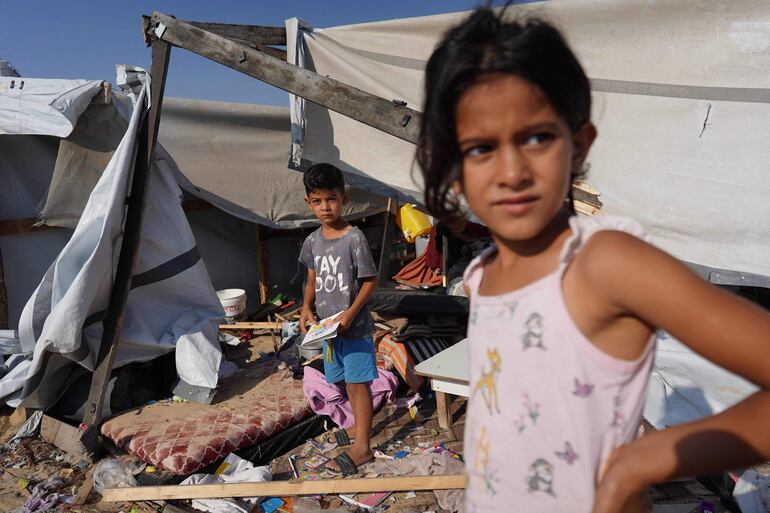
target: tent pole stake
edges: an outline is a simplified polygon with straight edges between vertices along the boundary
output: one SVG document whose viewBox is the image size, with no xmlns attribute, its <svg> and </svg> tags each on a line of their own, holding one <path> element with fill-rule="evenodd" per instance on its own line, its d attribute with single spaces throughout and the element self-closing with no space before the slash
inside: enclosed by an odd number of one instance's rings
<svg viewBox="0 0 770 513">
<path fill-rule="evenodd" d="M 125 225 L 116 274 L 110 298 L 107 316 L 104 322 L 104 329 L 81 430 L 81 439 L 87 450 L 95 452 L 98 447 L 98 429 L 106 386 L 109 380 L 120 337 L 120 333 L 128 294 L 131 286 L 132 277 L 140 243 L 141 225 L 150 166 L 153 159 L 158 132 L 163 95 L 169 62 L 171 45 L 163 41 L 157 40 L 152 42 L 151 89 L 151 107 L 147 113 L 140 130 L 138 145 L 131 186 L 131 199 L 126 210 Z"/>
</svg>

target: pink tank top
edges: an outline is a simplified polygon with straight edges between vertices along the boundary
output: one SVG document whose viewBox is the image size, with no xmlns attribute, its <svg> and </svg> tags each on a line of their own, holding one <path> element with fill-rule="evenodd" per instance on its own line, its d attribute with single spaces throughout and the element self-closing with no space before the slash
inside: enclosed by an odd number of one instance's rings
<svg viewBox="0 0 770 513">
<path fill-rule="evenodd" d="M 652 340 L 636 361 L 621 360 L 608 355 L 596 347 L 578 330 L 565 307 L 560 280 L 568 265 L 593 234 L 601 230 L 620 230 L 644 239 L 642 228 L 630 220 L 608 216 L 570 218 L 571 235 L 561 251 L 559 267 L 552 273 L 520 289 L 496 296 L 479 296 L 478 289 L 484 270 L 483 263 L 495 249 L 490 249 L 472 261 L 465 273 L 465 283 L 471 293 L 471 306 L 468 331 L 470 354 L 470 395 L 466 418 L 465 451 L 467 480 L 465 512 L 519 511 L 528 513 L 591 512 L 599 472 L 603 463 L 615 448 L 635 439 L 654 357 Z"/>
</svg>

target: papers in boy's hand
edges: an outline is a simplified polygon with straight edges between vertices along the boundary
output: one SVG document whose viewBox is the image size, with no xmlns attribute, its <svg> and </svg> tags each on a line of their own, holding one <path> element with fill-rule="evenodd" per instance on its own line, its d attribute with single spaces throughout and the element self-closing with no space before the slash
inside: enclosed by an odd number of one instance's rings
<svg viewBox="0 0 770 513">
<path fill-rule="evenodd" d="M 339 312 L 331 317 L 326 318 L 309 328 L 301 344 L 304 347 L 309 347 L 312 345 L 317 345 L 320 349 L 321 342 L 326 339 L 337 337 L 337 330 L 341 322 L 334 320 L 344 312 Z"/>
</svg>

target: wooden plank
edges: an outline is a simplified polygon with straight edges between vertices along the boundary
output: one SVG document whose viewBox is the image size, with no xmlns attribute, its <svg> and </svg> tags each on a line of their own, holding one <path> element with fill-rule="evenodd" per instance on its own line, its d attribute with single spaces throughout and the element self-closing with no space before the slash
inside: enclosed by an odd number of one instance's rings
<svg viewBox="0 0 770 513">
<path fill-rule="evenodd" d="M 246 47 L 221 36 L 160 13 L 156 12 L 152 16 L 151 27 L 157 27 L 162 23 L 165 29 L 155 31 L 162 40 L 195 53 L 297 95 L 315 103 L 412 143 L 417 143 L 421 113 L 400 104 L 374 95 L 338 81 L 298 67 L 264 53 Z"/>
<path fill-rule="evenodd" d="M 90 460 L 89 452 L 80 440 L 81 436 L 80 430 L 77 428 L 44 414 L 41 421 L 40 435 L 43 439 L 70 454 L 80 458 Z"/>
<path fill-rule="evenodd" d="M 265 230 L 264 225 L 256 224 L 256 241 L 257 261 L 259 285 L 260 304 L 266 304 L 269 300 L 269 268 L 268 247 L 264 236 Z"/>
<path fill-rule="evenodd" d="M 393 243 L 393 233 L 392 224 L 397 210 L 397 200 L 393 198 L 389 198 L 387 204 L 385 215 L 378 270 L 378 285 L 381 286 L 388 281 L 389 277 L 390 250 Z"/>
<path fill-rule="evenodd" d="M 0 329 L 8 329 L 8 311 L 7 290 L 5 284 L 5 276 L 2 255 L 0 252 Z"/>
<path fill-rule="evenodd" d="M 30 218 L 28 219 L 24 219 L 4 220 L 0 221 L 0 236 L 13 235 L 53 229 L 63 229 L 57 226 L 37 225 L 40 221 L 35 218 Z"/>
<path fill-rule="evenodd" d="M 285 496 L 396 491 L 408 491 L 464 489 L 466 481 L 464 475 L 443 475 L 441 476 L 412 476 L 345 479 L 331 479 L 310 481 L 300 480 L 247 483 L 206 484 L 147 487 L 113 488 L 103 490 L 102 499 L 107 502 L 157 500 L 265 496 Z"/>
<path fill-rule="evenodd" d="M 14 426 L 22 424 L 34 414 L 36 410 L 30 408 L 18 407 L 13 412 L 9 417 L 9 421 L 12 426 Z"/>
<path fill-rule="evenodd" d="M 185 20 L 185 22 L 193 26 L 229 39 L 234 39 L 244 41 L 250 44 L 269 45 L 278 45 L 285 46 L 287 43 L 287 39 L 285 27 L 263 26 L 202 22 Z"/>
<path fill-rule="evenodd" d="M 139 136 L 138 146 L 131 186 L 131 194 L 127 210 L 122 243 L 112 291 L 95 370 L 93 374 L 90 391 L 83 422 L 86 426 L 81 438 L 91 449 L 94 441 L 99 439 L 96 427 L 101 419 L 102 404 L 119 340 L 125 306 L 130 288 L 135 263 L 139 248 L 141 225 L 149 172 L 157 139 L 163 97 L 171 47 L 165 42 L 157 40 L 152 42 L 152 62 L 150 75 L 152 79 L 151 98 L 151 107 L 143 123 Z"/>
<path fill-rule="evenodd" d="M 279 330 L 283 327 L 281 322 L 234 322 L 236 323 L 224 324 L 219 325 L 219 330 L 231 330 L 252 329 L 256 330 L 258 329 Z"/>
</svg>

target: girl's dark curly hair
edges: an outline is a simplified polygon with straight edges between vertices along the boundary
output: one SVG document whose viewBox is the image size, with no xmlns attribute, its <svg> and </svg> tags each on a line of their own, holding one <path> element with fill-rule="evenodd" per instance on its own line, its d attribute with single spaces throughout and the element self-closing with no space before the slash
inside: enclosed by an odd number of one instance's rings
<svg viewBox="0 0 770 513">
<path fill-rule="evenodd" d="M 462 225 L 465 220 L 457 198 L 451 193 L 453 185 L 461 176 L 461 154 L 456 140 L 455 109 L 462 94 L 483 77 L 499 73 L 515 75 L 527 80 L 539 88 L 574 133 L 590 120 L 591 100 L 589 79 L 559 31 L 548 22 L 534 18 L 512 21 L 504 19 L 506 8 L 497 13 L 486 6 L 475 11 L 464 21 L 448 31 L 431 56 L 426 66 L 423 116 L 416 155 L 416 159 L 422 171 L 425 187 L 425 204 L 431 214 L 452 226 Z M 573 175 L 577 176 L 580 170 L 573 170 Z"/>
</svg>

